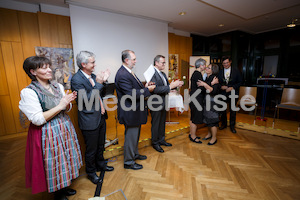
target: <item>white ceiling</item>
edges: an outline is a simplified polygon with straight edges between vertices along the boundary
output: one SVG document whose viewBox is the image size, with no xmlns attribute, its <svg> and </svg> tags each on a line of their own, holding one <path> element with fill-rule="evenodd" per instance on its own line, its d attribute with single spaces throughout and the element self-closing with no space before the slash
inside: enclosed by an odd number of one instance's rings
<svg viewBox="0 0 300 200">
<path fill-rule="evenodd" d="M 300 0 L 66 0 L 67 4 L 62 0 L 16 0 L 29 3 L 41 3 L 67 7 L 70 4 L 117 13 L 139 17 L 153 19 L 168 22 L 170 27 L 179 30 L 201 35 L 208 36 L 235 30 L 239 30 L 251 33 L 259 33 L 277 29 L 283 28 L 294 19 L 299 19 L 295 23 L 300 25 Z M 186 12 L 186 15 L 180 17 L 179 12 Z M 224 27 L 219 27 L 219 24 L 224 24 Z"/>
</svg>

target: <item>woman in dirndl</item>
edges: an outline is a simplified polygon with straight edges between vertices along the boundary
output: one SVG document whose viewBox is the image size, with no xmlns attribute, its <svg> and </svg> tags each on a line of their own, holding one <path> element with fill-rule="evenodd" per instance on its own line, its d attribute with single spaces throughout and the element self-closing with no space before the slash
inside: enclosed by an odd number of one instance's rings
<svg viewBox="0 0 300 200">
<path fill-rule="evenodd" d="M 54 194 L 55 199 L 62 199 L 66 200 L 68 195 L 73 195 L 77 192 L 67 186 L 71 186 L 71 181 L 79 176 L 79 170 L 82 165 L 82 158 L 79 144 L 74 127 L 69 117 L 66 113 L 67 109 L 71 108 L 71 103 L 77 96 L 76 92 L 65 94 L 63 85 L 50 80 L 52 79 L 51 61 L 45 57 L 33 56 L 26 59 L 23 64 L 23 69 L 32 80 L 30 84 L 21 91 L 21 99 L 19 103 L 19 109 L 23 112 L 30 122 L 28 133 L 25 157 L 26 187 L 31 187 L 33 194 L 46 191 Z"/>
</svg>

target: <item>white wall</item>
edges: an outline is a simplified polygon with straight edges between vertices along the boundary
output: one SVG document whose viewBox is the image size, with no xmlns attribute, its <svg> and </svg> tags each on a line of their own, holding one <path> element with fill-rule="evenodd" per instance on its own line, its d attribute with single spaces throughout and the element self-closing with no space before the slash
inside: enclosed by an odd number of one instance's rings
<svg viewBox="0 0 300 200">
<path fill-rule="evenodd" d="M 71 24 L 73 41 L 74 57 L 82 50 L 92 51 L 96 56 L 96 73 L 109 68 L 112 73 L 108 81 L 110 82 L 114 82 L 115 75 L 122 63 L 121 58 L 121 52 L 126 49 L 134 50 L 138 59 L 134 70 L 141 81 L 145 81 L 143 74 L 144 72 L 153 62 L 154 57 L 158 54 L 165 55 L 168 61 L 168 24 L 166 23 L 112 13 L 77 6 L 73 5 L 69 5 L 70 9 Z M 168 65 L 166 65 L 165 72 L 168 73 Z M 76 72 L 78 68 L 76 65 Z"/>
</svg>

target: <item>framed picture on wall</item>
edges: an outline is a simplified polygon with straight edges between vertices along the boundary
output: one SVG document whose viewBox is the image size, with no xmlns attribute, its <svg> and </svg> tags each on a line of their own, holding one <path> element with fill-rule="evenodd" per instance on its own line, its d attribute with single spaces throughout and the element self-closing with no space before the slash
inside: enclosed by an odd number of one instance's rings
<svg viewBox="0 0 300 200">
<path fill-rule="evenodd" d="M 169 54 L 169 79 L 174 80 L 174 79 L 178 79 L 179 77 L 179 58 L 178 54 Z"/>
<path fill-rule="evenodd" d="M 52 64 L 51 68 L 53 75 L 53 79 L 64 86 L 65 90 L 71 89 L 70 82 L 73 75 L 75 71 L 74 62 L 73 49 L 69 48 L 60 48 L 40 47 L 35 47 L 35 51 L 37 56 L 44 56 L 50 59 Z"/>
</svg>

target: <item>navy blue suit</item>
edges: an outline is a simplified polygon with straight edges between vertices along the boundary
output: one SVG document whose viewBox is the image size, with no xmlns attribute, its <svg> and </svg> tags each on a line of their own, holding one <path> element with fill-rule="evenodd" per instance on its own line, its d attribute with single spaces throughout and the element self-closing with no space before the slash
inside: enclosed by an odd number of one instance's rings
<svg viewBox="0 0 300 200">
<path fill-rule="evenodd" d="M 231 67 L 231 70 L 229 79 L 228 83 L 226 83 L 224 73 L 224 69 L 220 70 L 218 77 L 220 85 L 223 86 L 225 85 L 229 87 L 233 87 L 234 89 L 235 95 L 239 95 L 239 89 L 242 83 L 242 78 L 241 74 L 237 68 L 235 68 Z M 229 103 L 230 113 L 230 126 L 233 127 L 235 126 L 236 120 L 236 111 L 233 111 L 231 108 L 230 104 L 230 100 L 228 97 L 231 93 L 232 92 L 226 92 L 226 90 L 219 90 L 222 92 L 220 93 L 224 95 L 228 98 L 226 100 L 228 106 L 228 102 Z M 221 120 L 222 126 L 227 126 L 227 117 L 226 110 L 221 112 Z M 235 99 L 235 103 L 236 105 L 237 101 L 238 98 Z"/>
<path fill-rule="evenodd" d="M 85 156 L 86 170 L 87 174 L 93 174 L 98 170 L 102 170 L 106 168 L 106 164 L 105 160 L 103 156 L 105 142 L 106 128 L 105 115 L 101 115 L 101 106 L 97 105 L 99 110 L 96 109 L 96 103 L 99 103 L 99 101 L 94 101 L 90 110 L 87 109 L 87 106 L 83 100 L 83 108 L 80 112 L 78 109 L 78 122 L 84 138 L 86 146 Z M 93 90 L 100 94 L 100 92 L 104 86 L 96 81 L 96 75 L 90 74 L 95 83 L 94 88 L 92 85 L 82 72 L 81 70 L 77 70 L 79 71 L 72 77 L 71 82 L 71 89 L 78 92 L 77 103 L 80 96 L 79 90 L 83 89 L 86 93 L 87 98 L 89 102 L 91 97 Z"/>
<path fill-rule="evenodd" d="M 159 95 L 162 99 L 163 100 L 161 104 L 154 104 L 153 106 L 154 108 L 158 108 L 159 106 L 163 107 L 159 110 L 155 111 L 150 110 L 152 118 L 151 123 L 152 124 L 151 128 L 152 144 L 155 145 L 159 144 L 160 142 L 165 141 L 165 131 L 166 111 L 165 107 L 166 105 L 165 98 L 166 96 L 170 91 L 169 83 L 167 78 L 165 74 L 162 72 L 163 77 L 168 85 L 165 85 L 163 79 L 155 69 L 155 72 L 152 78 L 151 77 L 151 81 L 155 83 L 156 87 L 153 92 L 153 94 Z M 155 97 L 153 100 L 155 101 Z"/>
<path fill-rule="evenodd" d="M 141 126 L 143 124 L 147 124 L 147 110 L 146 101 L 142 99 L 142 105 L 140 102 L 141 98 L 150 96 L 151 94 L 148 89 L 144 87 L 140 80 L 135 78 L 124 66 L 121 66 L 117 72 L 115 79 L 115 83 L 118 101 L 118 106 L 117 110 L 119 123 L 124 124 L 125 128 L 124 154 L 124 164 L 131 165 L 135 163 L 135 157 L 139 156 L 138 149 L 138 144 Z M 122 108 L 121 104 L 121 100 L 124 95 L 128 95 L 132 96 L 135 89 L 136 95 L 132 97 L 136 99 L 136 106 L 131 110 L 127 111 L 126 108 Z M 125 101 L 125 105 L 127 108 L 132 107 L 133 103 L 132 99 L 127 98 Z"/>
</svg>

